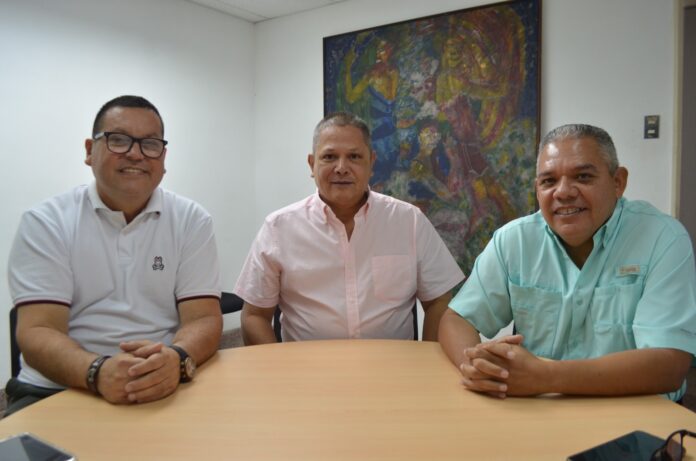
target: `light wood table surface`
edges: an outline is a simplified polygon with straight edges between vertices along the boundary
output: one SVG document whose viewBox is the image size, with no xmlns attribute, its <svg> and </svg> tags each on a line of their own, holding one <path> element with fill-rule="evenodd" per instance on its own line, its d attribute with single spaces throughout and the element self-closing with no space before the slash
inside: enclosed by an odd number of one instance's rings
<svg viewBox="0 0 696 461">
<path fill-rule="evenodd" d="M 696 431 L 696 413 L 657 396 L 621 398 L 577 398 L 556 396 L 499 400 L 466 391 L 460 385 L 458 372 L 436 343 L 408 341 L 308 341 L 222 350 L 200 369 L 194 382 L 181 386 L 175 394 L 163 400 L 144 405 L 114 406 L 84 391 L 67 390 L 0 421 L 0 439 L 27 430 L 76 454 L 80 460 L 402 460 L 564 460 L 567 456 L 639 428 L 663 438 L 679 427 Z M 696 443 L 688 441 L 689 459 L 695 459 Z"/>
</svg>

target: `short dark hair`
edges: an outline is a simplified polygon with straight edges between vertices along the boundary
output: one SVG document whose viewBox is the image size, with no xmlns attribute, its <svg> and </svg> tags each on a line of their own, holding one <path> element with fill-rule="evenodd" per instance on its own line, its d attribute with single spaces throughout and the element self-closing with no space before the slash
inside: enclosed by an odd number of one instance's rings
<svg viewBox="0 0 696 461">
<path fill-rule="evenodd" d="M 140 96 L 124 95 L 113 99 L 104 104 L 98 112 L 95 118 L 92 132 L 92 136 L 94 136 L 101 131 L 101 126 L 103 118 L 107 111 L 114 107 L 143 108 L 153 111 L 157 116 L 160 122 L 162 130 L 162 137 L 164 134 L 164 127 L 162 118 L 157 108 L 150 102 L 146 99 Z"/>
<path fill-rule="evenodd" d="M 370 151 L 372 150 L 371 143 L 371 137 L 370 130 L 366 122 L 359 117 L 351 113 L 345 112 L 334 112 L 327 115 L 316 125 L 313 136 L 312 154 L 314 152 L 315 154 L 321 132 L 326 128 L 333 126 L 340 126 L 338 127 L 351 126 L 357 128 L 362 132 L 365 143 Z"/>
<path fill-rule="evenodd" d="M 610 174 L 614 175 L 619 165 L 616 149 L 611 136 L 603 129 L 592 125 L 582 124 L 566 124 L 558 127 L 552 130 L 544 136 L 540 143 L 538 153 L 540 159 L 540 154 L 547 145 L 558 140 L 567 139 L 591 138 L 597 142 L 600 152 L 603 156 L 607 164 Z"/>
</svg>

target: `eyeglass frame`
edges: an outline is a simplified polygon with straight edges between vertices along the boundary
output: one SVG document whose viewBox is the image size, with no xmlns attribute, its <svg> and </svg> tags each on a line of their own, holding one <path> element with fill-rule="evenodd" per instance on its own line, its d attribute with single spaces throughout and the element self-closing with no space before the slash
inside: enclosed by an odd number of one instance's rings
<svg viewBox="0 0 696 461">
<path fill-rule="evenodd" d="M 104 131 L 95 134 L 92 138 L 95 141 L 104 138 L 105 140 L 107 149 L 114 154 L 126 154 L 132 150 L 134 144 L 138 143 L 141 152 L 143 156 L 152 159 L 158 159 L 163 155 L 168 141 L 160 138 L 150 137 L 146 137 L 138 138 L 125 133 L 108 131 Z M 130 138 L 131 142 L 129 148 L 122 152 L 116 152 L 109 147 L 109 137 L 112 135 L 118 135 Z M 142 147 L 142 140 L 155 140 L 163 143 L 163 147 L 158 156 L 153 156 L 146 154 Z"/>
<path fill-rule="evenodd" d="M 696 433 L 690 431 L 686 429 L 681 429 L 673 432 L 666 438 L 664 443 L 654 451 L 650 458 L 651 461 L 681 461 L 683 458 L 686 451 L 684 447 L 684 438 L 688 436 L 696 438 Z M 675 459 L 669 452 L 670 442 L 678 445 L 680 450 L 679 455 L 680 457 Z M 676 440 L 671 440 L 679 434 L 680 438 L 678 444 Z M 662 457 L 667 454 L 668 458 Z"/>
</svg>

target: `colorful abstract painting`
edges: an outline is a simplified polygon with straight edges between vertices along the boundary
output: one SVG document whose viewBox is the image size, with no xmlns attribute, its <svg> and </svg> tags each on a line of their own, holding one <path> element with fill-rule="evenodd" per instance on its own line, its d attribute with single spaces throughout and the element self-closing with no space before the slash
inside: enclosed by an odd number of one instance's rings
<svg viewBox="0 0 696 461">
<path fill-rule="evenodd" d="M 469 274 L 475 259 L 497 228 L 514 218 L 532 212 L 535 207 L 533 184 L 539 129 L 540 47 L 540 0 L 518 0 L 448 13 L 324 38 L 324 112 L 350 111 L 364 118 L 371 127 L 377 158 L 371 182 L 372 189 L 415 204 L 428 216 L 465 272 Z"/>
</svg>

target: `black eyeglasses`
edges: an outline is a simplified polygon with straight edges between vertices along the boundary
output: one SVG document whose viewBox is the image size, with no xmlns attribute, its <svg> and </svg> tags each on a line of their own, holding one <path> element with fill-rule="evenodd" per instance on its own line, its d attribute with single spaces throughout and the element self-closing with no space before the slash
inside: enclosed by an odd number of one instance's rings
<svg viewBox="0 0 696 461">
<path fill-rule="evenodd" d="M 163 153 L 168 141 L 157 138 L 136 138 L 123 133 L 111 132 L 101 132 L 94 135 L 93 140 L 97 140 L 103 137 L 106 138 L 106 144 L 108 149 L 113 153 L 120 154 L 124 154 L 128 152 L 132 149 L 134 143 L 138 143 L 141 151 L 144 156 L 155 159 L 160 157 Z"/>
<path fill-rule="evenodd" d="M 686 451 L 683 443 L 685 436 L 696 437 L 696 433 L 683 429 L 674 432 L 668 436 L 663 445 L 658 448 L 651 456 L 650 461 L 682 461 Z"/>
</svg>

